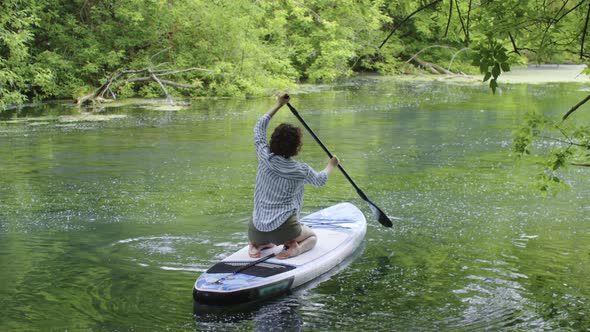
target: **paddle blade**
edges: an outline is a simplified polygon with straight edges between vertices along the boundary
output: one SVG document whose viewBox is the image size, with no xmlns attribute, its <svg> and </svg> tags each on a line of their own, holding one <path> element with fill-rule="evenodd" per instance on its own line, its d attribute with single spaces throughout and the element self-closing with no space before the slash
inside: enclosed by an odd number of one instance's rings
<svg viewBox="0 0 590 332">
<path fill-rule="evenodd" d="M 391 221 L 383 211 L 382 211 L 375 205 L 367 199 L 366 201 L 369 207 L 372 211 L 376 217 L 380 224 L 381 223 L 383 226 L 388 227 L 392 227 L 392 223 Z"/>
</svg>

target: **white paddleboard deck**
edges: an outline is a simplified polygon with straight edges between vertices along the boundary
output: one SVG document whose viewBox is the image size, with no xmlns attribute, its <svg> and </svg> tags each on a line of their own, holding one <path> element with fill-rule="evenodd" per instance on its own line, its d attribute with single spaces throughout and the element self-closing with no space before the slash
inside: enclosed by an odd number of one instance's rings
<svg viewBox="0 0 590 332">
<path fill-rule="evenodd" d="M 193 290 L 193 298 L 196 304 L 215 305 L 234 305 L 253 301 L 257 301 L 282 294 L 313 280 L 331 270 L 355 252 L 361 243 L 366 232 L 366 219 L 360 210 L 355 206 L 349 203 L 341 203 L 311 214 L 301 219 L 301 223 L 310 226 L 314 231 L 318 238 L 317 244 L 313 249 L 298 256 L 283 260 L 272 257 L 236 273 L 236 271 L 257 260 L 249 257 L 247 246 L 220 261 L 209 269 L 196 280 Z M 278 254 L 284 247 L 280 245 L 262 251 L 262 259 L 272 254 Z"/>
</svg>

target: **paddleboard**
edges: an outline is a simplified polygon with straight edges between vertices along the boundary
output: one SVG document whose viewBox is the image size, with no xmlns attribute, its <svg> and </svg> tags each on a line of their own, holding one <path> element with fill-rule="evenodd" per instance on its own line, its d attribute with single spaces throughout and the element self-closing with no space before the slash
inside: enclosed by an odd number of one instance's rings
<svg viewBox="0 0 590 332">
<path fill-rule="evenodd" d="M 298 256 L 282 260 L 275 257 L 284 249 L 282 245 L 263 250 L 261 259 L 251 259 L 248 254 L 248 245 L 215 264 L 199 277 L 196 281 L 193 288 L 193 299 L 195 305 L 228 306 L 260 301 L 286 293 L 315 279 L 328 272 L 354 253 L 361 243 L 366 232 L 366 220 L 362 212 L 355 205 L 348 203 L 341 203 L 310 214 L 299 221 L 312 228 L 318 237 L 317 245 L 310 250 Z"/>
</svg>

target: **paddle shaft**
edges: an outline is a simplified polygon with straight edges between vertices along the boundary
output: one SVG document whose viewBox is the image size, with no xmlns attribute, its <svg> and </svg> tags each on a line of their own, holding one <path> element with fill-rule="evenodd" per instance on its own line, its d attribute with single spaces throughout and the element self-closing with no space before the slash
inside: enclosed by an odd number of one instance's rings
<svg viewBox="0 0 590 332">
<path fill-rule="evenodd" d="M 348 180 L 357 192 L 357 193 L 368 205 L 377 218 L 377 219 L 383 226 L 388 227 L 392 227 L 392 222 L 383 211 L 369 200 L 367 196 L 364 193 L 356 184 L 340 164 L 338 164 L 338 167 L 347 180 Z M 302 118 L 297 111 L 291 104 L 287 102 L 286 104 L 294 115 L 302 124 L 326 153 L 330 158 L 334 157 L 313 131 Z"/>
<path fill-rule="evenodd" d="M 294 115 L 301 123 L 320 146 L 331 159 L 333 156 L 327 148 L 321 141 L 319 138 L 299 114 L 295 108 L 289 103 L 286 104 Z M 351 184 L 354 187 L 358 194 L 363 200 L 368 201 L 368 198 L 356 184 L 341 165 L 339 162 L 338 167 L 342 173 L 345 177 Z"/>
</svg>

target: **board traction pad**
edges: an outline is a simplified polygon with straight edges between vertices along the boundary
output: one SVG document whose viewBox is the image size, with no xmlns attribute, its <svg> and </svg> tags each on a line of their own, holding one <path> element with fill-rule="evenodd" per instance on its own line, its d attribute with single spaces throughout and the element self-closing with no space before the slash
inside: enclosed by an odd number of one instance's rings
<svg viewBox="0 0 590 332">
<path fill-rule="evenodd" d="M 295 266 L 265 262 L 261 262 L 246 269 L 238 272 L 240 273 L 257 277 L 268 277 L 286 272 L 295 269 Z M 239 262 L 220 262 L 214 265 L 205 272 L 208 273 L 233 273 L 237 270 L 246 265 L 252 263 L 247 261 Z"/>
</svg>

